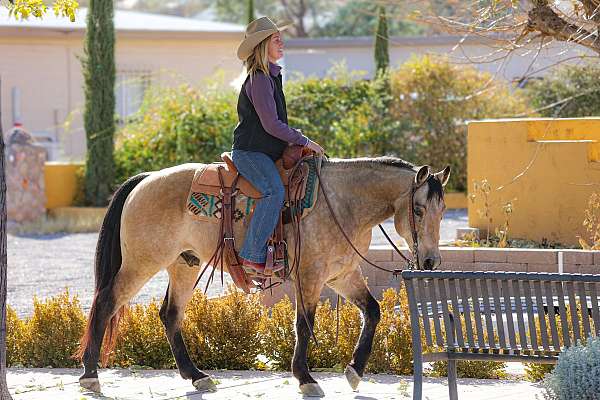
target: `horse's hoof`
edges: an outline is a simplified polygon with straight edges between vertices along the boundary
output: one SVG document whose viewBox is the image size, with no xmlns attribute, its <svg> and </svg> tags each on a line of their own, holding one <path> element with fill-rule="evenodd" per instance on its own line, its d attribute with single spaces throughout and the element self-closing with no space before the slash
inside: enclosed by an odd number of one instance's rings
<svg viewBox="0 0 600 400">
<path fill-rule="evenodd" d="M 99 380 L 98 378 L 80 378 L 79 380 L 80 386 L 91 391 L 98 393 L 102 392 L 101 391 Z"/>
<path fill-rule="evenodd" d="M 194 381 L 192 383 L 196 390 L 200 392 L 216 392 L 217 388 L 213 380 L 208 376 L 201 378 Z"/>
<path fill-rule="evenodd" d="M 325 396 L 324 392 L 321 388 L 318 383 L 306 383 L 308 384 L 303 384 L 299 387 L 302 394 L 307 397 L 323 397 Z"/>
<path fill-rule="evenodd" d="M 356 391 L 357 387 L 361 380 L 361 378 L 352 366 L 348 365 L 346 368 L 344 373 L 347 380 L 353 391 Z"/>
</svg>

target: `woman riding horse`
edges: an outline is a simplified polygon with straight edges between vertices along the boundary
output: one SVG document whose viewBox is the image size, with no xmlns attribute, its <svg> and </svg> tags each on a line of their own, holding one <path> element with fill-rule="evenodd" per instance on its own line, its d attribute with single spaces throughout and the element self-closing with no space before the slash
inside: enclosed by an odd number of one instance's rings
<svg viewBox="0 0 600 400">
<path fill-rule="evenodd" d="M 262 193 L 263 197 L 257 202 L 253 217 L 250 222 L 245 240 L 240 253 L 241 260 L 244 270 L 251 275 L 263 273 L 265 267 L 267 243 L 278 221 L 279 214 L 284 202 L 284 187 L 275 163 L 281 157 L 286 146 L 293 144 L 305 146 L 317 153 L 323 153 L 321 146 L 307 138 L 299 131 L 288 126 L 286 106 L 282 85 L 281 67 L 275 63 L 283 57 L 283 42 L 281 31 L 289 27 L 289 23 L 278 28 L 268 17 L 262 17 L 250 23 L 246 30 L 246 37 L 239 45 L 237 55 L 244 63 L 248 75 L 240 91 L 237 108 L 240 123 L 235 127 L 231 158 L 240 174 Z M 277 265 L 273 267 L 274 272 L 282 269 L 284 265 Z"/>
<path fill-rule="evenodd" d="M 373 227 L 393 216 L 396 233 L 406 240 L 420 269 L 432 269 L 440 264 L 439 230 L 444 208 L 443 189 L 450 175 L 450 167 L 432 174 L 428 166 L 417 167 L 398 158 L 382 157 L 344 160 L 324 160 L 320 172 L 320 189 L 323 196 L 318 196 L 312 212 L 300 221 L 302 247 L 297 255 L 295 243 L 288 243 L 291 258 L 301 257 L 295 274 L 296 304 L 296 341 L 291 369 L 303 394 L 310 396 L 323 396 L 323 391 L 310 373 L 307 360 L 308 342 L 321 292 L 326 285 L 358 307 L 362 314 L 363 324 L 352 358 L 344 372 L 352 389 L 356 389 L 365 370 L 380 314 L 379 304 L 371 294 L 361 272 L 359 254 L 368 252 Z M 99 392 L 98 366 L 101 356 L 104 365 L 114 347 L 119 318 L 127 304 L 151 277 L 166 268 L 170 282 L 159 314 L 181 377 L 191 380 L 198 391 L 216 390 L 213 379 L 194 365 L 186 349 L 181 329 L 186 306 L 192 295 L 203 264 L 210 260 L 216 245 L 221 239 L 219 224 L 193 219 L 185 208 L 194 176 L 206 165 L 191 163 L 133 176 L 114 193 L 100 231 L 95 258 L 95 292 L 86 329 L 77 355 L 82 359 L 85 371 L 78 381 L 82 387 Z M 240 95 L 240 130 L 235 136 L 243 141 L 242 147 L 256 145 L 247 150 L 234 143 L 234 152 L 257 153 L 246 157 L 236 157 L 240 168 L 264 192 L 274 180 L 266 178 L 271 172 L 273 158 L 257 150 L 259 145 L 252 138 L 262 138 L 278 144 L 280 151 L 288 142 L 276 142 L 272 132 L 285 132 L 298 143 L 307 140 L 285 125 L 285 107 L 278 68 L 272 67 L 275 74 L 259 69 L 250 77 Z M 249 25 L 246 37 L 255 37 L 256 45 L 249 41 L 240 47 L 242 59 L 263 42 L 259 55 L 274 52 L 273 61 L 282 54 L 279 29 L 264 20 Z M 255 235 L 246 247 L 250 253 L 242 253 L 260 263 L 264 243 Z M 233 226 L 235 243 L 241 243 L 247 233 L 242 221 Z M 181 256 L 192 253 L 201 265 L 189 266 Z M 263 214 L 279 212 L 278 207 L 271 205 Z M 321 146 L 308 142 L 313 151 L 322 152 Z M 269 230 L 257 223 L 255 230 Z M 272 101 L 277 111 L 277 122 L 274 116 Z M 271 123 L 282 130 L 272 130 Z"/>
</svg>

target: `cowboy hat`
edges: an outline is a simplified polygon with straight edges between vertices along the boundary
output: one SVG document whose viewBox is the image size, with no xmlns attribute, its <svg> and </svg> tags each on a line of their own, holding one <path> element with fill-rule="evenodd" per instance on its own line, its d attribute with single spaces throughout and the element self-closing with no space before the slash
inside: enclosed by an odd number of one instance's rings
<svg viewBox="0 0 600 400">
<path fill-rule="evenodd" d="M 245 61 L 251 55 L 254 48 L 265 39 L 275 33 L 286 29 L 293 25 L 292 21 L 287 20 L 277 25 L 267 17 L 261 17 L 251 22 L 246 28 L 245 37 L 239 45 L 237 51 L 237 55 L 240 60 Z"/>
</svg>

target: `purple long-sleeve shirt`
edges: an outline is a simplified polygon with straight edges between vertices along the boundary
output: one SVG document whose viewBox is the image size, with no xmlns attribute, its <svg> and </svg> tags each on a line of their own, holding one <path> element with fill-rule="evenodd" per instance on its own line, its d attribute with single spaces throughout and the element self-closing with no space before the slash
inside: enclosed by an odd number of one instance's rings
<svg viewBox="0 0 600 400">
<path fill-rule="evenodd" d="M 274 94 L 274 84 L 271 77 L 264 74 L 255 74 L 252 79 L 247 81 L 245 88 L 246 93 L 253 105 L 259 117 L 261 123 L 266 132 L 284 141 L 305 146 L 309 143 L 309 139 L 298 130 L 292 128 L 278 118 Z M 269 63 L 270 74 L 277 77 L 281 72 L 281 66 L 273 63 Z"/>
</svg>

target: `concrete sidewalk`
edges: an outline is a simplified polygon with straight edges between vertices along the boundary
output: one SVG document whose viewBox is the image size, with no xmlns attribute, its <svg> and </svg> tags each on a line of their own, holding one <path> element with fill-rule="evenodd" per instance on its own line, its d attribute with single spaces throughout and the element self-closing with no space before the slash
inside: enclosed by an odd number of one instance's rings
<svg viewBox="0 0 600 400">
<path fill-rule="evenodd" d="M 213 371 L 209 373 L 218 381 L 218 391 L 214 393 L 199 393 L 194 391 L 191 383 L 180 378 L 176 370 L 140 370 L 134 371 L 122 369 L 100 370 L 100 379 L 103 389 L 103 396 L 81 390 L 77 379 L 82 370 L 68 369 L 25 369 L 9 368 L 7 378 L 10 391 L 15 400 L 110 399 L 130 400 L 135 399 L 158 399 L 162 400 L 189 399 L 197 400 L 230 399 L 274 399 L 281 400 L 302 398 L 298 391 L 297 381 L 288 373 L 282 373 L 255 371 Z M 352 392 L 342 373 L 314 373 L 314 377 L 318 380 L 326 395 L 325 399 L 355 399 L 359 400 L 412 398 L 412 377 L 395 376 L 382 374 L 376 375 L 367 375 L 360 384 L 357 392 Z M 505 399 L 534 400 L 542 397 L 539 385 L 523 381 L 511 381 L 460 379 L 458 384 L 460 400 L 486 400 Z M 446 379 L 426 378 L 424 385 L 424 399 L 448 399 Z"/>
</svg>

